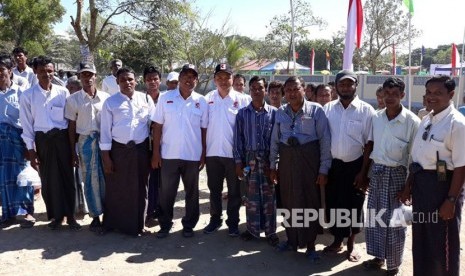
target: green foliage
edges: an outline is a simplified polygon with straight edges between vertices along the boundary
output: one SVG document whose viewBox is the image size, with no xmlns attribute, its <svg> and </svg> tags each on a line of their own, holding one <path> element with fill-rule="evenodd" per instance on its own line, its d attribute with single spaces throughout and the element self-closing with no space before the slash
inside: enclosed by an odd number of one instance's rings
<svg viewBox="0 0 465 276">
<path fill-rule="evenodd" d="M 57 22 L 60 22 L 62 17 L 65 13 L 65 9 L 61 5 L 59 0 L 36 0 L 32 1 L 26 0 L 0 0 L 0 15 L 2 19 L 0 22 L 0 39 L 14 42 L 15 46 L 20 46 L 29 45 L 33 47 L 44 45 L 47 35 L 51 34 L 52 25 Z M 36 52 L 43 52 L 43 47 L 40 47 Z M 28 48 L 29 51 L 35 51 L 35 48 Z"/>
</svg>

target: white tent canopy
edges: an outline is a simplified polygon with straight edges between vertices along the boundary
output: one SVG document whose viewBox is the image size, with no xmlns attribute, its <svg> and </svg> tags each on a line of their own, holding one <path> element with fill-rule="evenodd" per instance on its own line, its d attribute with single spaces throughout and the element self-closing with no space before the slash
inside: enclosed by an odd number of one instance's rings
<svg viewBox="0 0 465 276">
<path fill-rule="evenodd" d="M 310 70 L 310 68 L 297 63 L 295 63 L 292 61 L 275 61 L 259 69 L 259 71 L 276 71 L 289 69 L 290 70 L 294 70 L 294 66 L 296 70 Z M 289 63 L 289 67 L 288 66 Z"/>
</svg>

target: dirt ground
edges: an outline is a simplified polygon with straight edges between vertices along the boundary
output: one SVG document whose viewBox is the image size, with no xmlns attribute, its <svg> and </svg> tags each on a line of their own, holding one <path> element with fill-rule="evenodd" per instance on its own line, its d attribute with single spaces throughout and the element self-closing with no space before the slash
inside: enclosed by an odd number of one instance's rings
<svg viewBox="0 0 465 276">
<path fill-rule="evenodd" d="M 183 238 L 181 234 L 182 225 L 180 221 L 184 210 L 183 191 L 181 183 L 175 208 L 175 222 L 173 231 L 167 239 L 156 239 L 155 234 L 159 227 L 148 228 L 151 234 L 136 238 L 118 233 L 111 233 L 101 236 L 87 230 L 91 219 L 87 217 L 79 222 L 85 227 L 79 232 L 70 231 L 66 226 L 56 231 L 48 230 L 44 202 L 40 199 L 36 201 L 36 217 L 38 221 L 32 229 L 21 229 L 17 224 L 0 231 L 0 275 L 152 275 L 303 275 L 384 275 L 384 271 L 366 272 L 360 263 L 351 263 L 345 260 L 345 252 L 335 255 L 322 255 L 321 264 L 312 264 L 305 258 L 304 251 L 279 253 L 264 240 L 243 242 L 240 238 L 232 238 L 227 235 L 227 229 L 225 225 L 216 233 L 209 235 L 203 234 L 202 229 L 209 221 L 209 193 L 206 183 L 205 170 L 201 174 L 200 195 L 201 216 L 193 238 Z M 409 228 L 405 248 L 404 261 L 402 267 L 403 275 L 412 275 L 411 233 Z M 331 236 L 326 233 L 317 238 L 317 250 L 320 251 L 331 242 Z M 362 261 L 371 257 L 367 255 L 363 235 L 359 235 L 356 246 L 363 256 Z M 245 230 L 245 210 L 241 207 L 241 231 Z M 465 242 L 465 231 L 462 223 L 461 239 L 463 249 Z M 284 228 L 279 228 L 279 235 L 281 239 L 285 238 Z M 462 254 L 461 263 L 462 271 L 465 272 L 465 262 Z"/>
</svg>

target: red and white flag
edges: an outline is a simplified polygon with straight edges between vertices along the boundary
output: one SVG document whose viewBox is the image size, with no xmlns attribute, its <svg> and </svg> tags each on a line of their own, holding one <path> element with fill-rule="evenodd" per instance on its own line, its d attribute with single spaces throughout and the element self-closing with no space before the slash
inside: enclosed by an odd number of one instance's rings
<svg viewBox="0 0 465 276">
<path fill-rule="evenodd" d="M 331 70 L 330 61 L 330 55 L 328 51 L 326 50 L 325 56 L 326 58 L 326 70 L 330 71 Z"/>
<path fill-rule="evenodd" d="M 355 47 L 360 48 L 361 44 L 361 40 L 363 25 L 363 9 L 361 0 L 349 0 L 349 7 L 347 23 L 347 30 L 345 40 L 345 44 L 343 58 L 343 69 L 353 70 L 353 54 Z"/>
<path fill-rule="evenodd" d="M 311 69 L 310 74 L 313 75 L 314 75 L 314 58 L 315 54 L 314 52 L 314 48 L 312 48 L 311 53 L 311 59 L 310 57 L 311 62 L 310 67 Z"/>
<path fill-rule="evenodd" d="M 456 76 L 457 74 L 457 69 L 460 68 L 461 64 L 460 63 L 460 56 L 457 48 L 455 44 L 455 43 L 452 44 L 451 59 L 451 63 L 452 76 Z M 458 68 L 456 67 L 459 66 Z"/>
<path fill-rule="evenodd" d="M 396 75 L 396 59 L 395 44 L 392 44 L 392 75 Z"/>
</svg>

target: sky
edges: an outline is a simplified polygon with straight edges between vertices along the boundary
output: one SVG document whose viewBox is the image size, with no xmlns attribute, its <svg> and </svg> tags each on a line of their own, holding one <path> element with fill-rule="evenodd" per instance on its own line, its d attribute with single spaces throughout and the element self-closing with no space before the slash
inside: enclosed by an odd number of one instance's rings
<svg viewBox="0 0 465 276">
<path fill-rule="evenodd" d="M 234 34 L 248 36 L 255 39 L 262 38 L 266 35 L 267 31 L 266 27 L 274 16 L 290 12 L 290 4 L 289 0 L 197 0 L 194 4 L 203 16 L 210 14 L 207 24 L 211 29 L 219 28 L 228 18 L 228 23 Z M 414 7 L 415 11 L 412 20 L 413 26 L 422 31 L 421 36 L 412 41 L 412 49 L 417 48 L 423 45 L 427 48 L 433 48 L 443 44 L 461 44 L 464 36 L 465 22 L 465 0 L 414 0 Z M 329 39 L 335 32 L 346 29 L 347 13 L 349 0 L 307 0 L 310 4 L 315 15 L 319 16 L 327 22 L 327 26 L 322 31 L 315 27 L 310 29 L 310 39 L 324 38 Z M 75 0 L 60 0 L 67 11 L 62 22 L 55 26 L 55 33 L 62 33 L 70 28 L 70 15 L 74 15 L 76 11 Z M 408 52 L 408 42 L 404 45 L 397 48 L 398 52 Z M 123 23 L 126 18 L 118 18 L 119 22 Z"/>
</svg>

